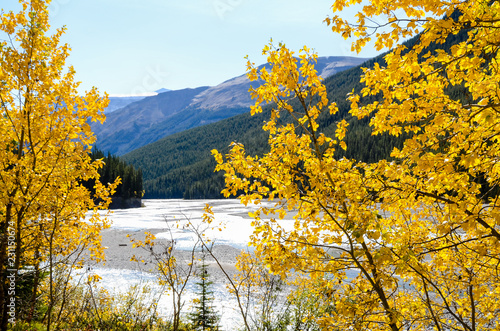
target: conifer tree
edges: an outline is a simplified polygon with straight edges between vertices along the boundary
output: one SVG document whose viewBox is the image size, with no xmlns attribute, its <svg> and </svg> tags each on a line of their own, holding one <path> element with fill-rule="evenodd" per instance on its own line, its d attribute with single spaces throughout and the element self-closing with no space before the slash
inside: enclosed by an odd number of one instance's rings
<svg viewBox="0 0 500 331">
<path fill-rule="evenodd" d="M 195 304 L 193 308 L 194 312 L 190 313 L 189 317 L 192 323 L 194 330 L 201 331 L 209 331 L 220 330 L 219 325 L 219 317 L 213 306 L 214 296 L 210 288 L 213 282 L 209 280 L 209 274 L 207 268 L 208 266 L 205 261 L 205 253 L 203 252 L 202 256 L 201 267 L 198 276 L 200 281 L 196 283 L 198 289 L 197 296 L 199 297 L 194 300 Z"/>
<path fill-rule="evenodd" d="M 95 147 L 94 147 L 90 155 L 92 161 L 103 161 L 103 166 L 98 171 L 100 177 L 100 181 L 104 183 L 115 181 L 118 177 L 122 179 L 122 181 L 117 187 L 113 197 L 121 197 L 125 199 L 132 198 L 142 198 L 143 192 L 142 171 L 127 163 L 117 156 L 108 153 L 106 158 L 104 152 Z M 83 181 L 83 185 L 92 193 L 94 192 L 95 179 L 91 179 L 87 181 Z"/>
</svg>

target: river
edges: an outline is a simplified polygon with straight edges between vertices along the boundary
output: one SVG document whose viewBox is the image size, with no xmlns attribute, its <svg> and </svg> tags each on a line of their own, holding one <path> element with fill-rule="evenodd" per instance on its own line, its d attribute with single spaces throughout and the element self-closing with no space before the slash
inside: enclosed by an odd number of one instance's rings
<svg viewBox="0 0 500 331">
<path fill-rule="evenodd" d="M 253 219 L 247 214 L 257 209 L 255 205 L 243 206 L 237 199 L 229 199 L 225 200 L 143 200 L 144 208 L 114 210 L 107 216 L 111 223 L 111 228 L 119 231 L 140 232 L 148 230 L 155 230 L 157 238 L 170 237 L 176 240 L 175 248 L 187 250 L 193 247 L 197 237 L 192 232 L 184 227 L 188 222 L 193 226 L 204 230 L 205 236 L 215 242 L 216 245 L 227 245 L 239 249 L 246 249 L 253 229 L 251 225 Z M 133 284 L 147 284 L 159 291 L 153 274 L 146 272 L 124 268 L 97 267 L 91 270 L 103 278 L 99 285 L 110 291 L 124 292 Z M 241 320 L 235 299 L 228 291 L 224 282 L 218 281 L 211 286 L 215 297 L 215 306 L 221 318 L 221 324 L 225 330 L 230 330 L 241 324 Z M 167 295 L 163 295 L 159 302 L 159 313 L 168 319 L 171 312 L 171 298 Z M 196 296 L 196 279 L 189 283 L 184 297 L 186 304 L 185 313 L 189 312 L 188 305 Z M 209 229 L 202 221 L 203 209 L 207 203 L 211 206 L 214 213 L 214 221 Z M 293 228 L 293 219 L 288 218 L 280 222 L 285 228 Z M 114 246 L 119 246 L 116 242 Z"/>
</svg>

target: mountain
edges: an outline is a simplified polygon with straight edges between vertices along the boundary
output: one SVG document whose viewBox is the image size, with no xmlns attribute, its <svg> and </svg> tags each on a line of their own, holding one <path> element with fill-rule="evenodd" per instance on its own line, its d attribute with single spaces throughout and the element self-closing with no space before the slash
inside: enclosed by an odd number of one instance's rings
<svg viewBox="0 0 500 331">
<path fill-rule="evenodd" d="M 210 124 L 174 134 L 124 155 L 123 160 L 143 170 L 145 198 L 222 198 L 220 192 L 224 186 L 223 173 L 214 173 L 215 161 L 210 151 L 215 148 L 223 154 L 227 153 L 232 142 L 239 142 L 244 144 L 247 155 L 261 155 L 268 150 L 268 133 L 262 130 L 263 122 L 268 119 L 272 105 L 263 107 L 263 112 L 252 116 L 246 113 Z M 358 66 L 337 73 L 325 79 L 324 82 L 330 102 L 336 102 L 339 110 L 334 116 L 324 112 L 318 119 L 319 130 L 327 136 L 334 136 L 337 122 L 344 118 L 349 124 L 345 140 L 348 147 L 346 151 L 339 149 L 336 156 L 366 162 L 375 162 L 381 159 L 390 159 L 390 154 L 394 147 L 402 148 L 403 141 L 409 136 L 404 134 L 397 137 L 386 134 L 373 136 L 368 117 L 358 121 L 349 114 L 350 104 L 346 99 L 347 94 L 353 91 L 359 92 L 363 86 L 360 82 L 360 77 L 363 73 L 361 67 L 371 68 L 377 63 L 381 66 L 385 65 L 385 53 Z M 425 51 L 435 52 L 439 49 L 445 50 L 468 38 L 467 30 L 455 35 L 450 35 L 443 44 L 430 44 Z M 463 100 L 468 97 L 464 86 L 450 86 L 446 91 L 454 100 Z M 368 103 L 378 99 L 374 96 L 361 97 L 360 103 Z M 417 39 L 418 35 L 404 43 L 410 49 Z M 285 113 L 279 118 L 284 122 L 292 121 Z M 299 109 L 300 105 L 293 99 L 291 103 L 294 108 Z M 322 73 L 329 69 L 327 64 L 317 71 Z"/>
<path fill-rule="evenodd" d="M 333 75 L 342 71 L 359 65 L 369 60 L 368 58 L 346 57 L 329 56 L 327 57 L 318 57 L 317 62 L 315 68 L 321 77 L 325 79 Z"/>
<path fill-rule="evenodd" d="M 109 100 L 109 104 L 107 108 L 106 106 L 105 113 L 106 114 L 108 114 L 113 112 L 121 108 L 123 108 L 132 103 L 143 99 L 147 97 L 148 96 L 112 96 L 108 98 Z M 171 90 L 164 88 L 154 91 L 155 92 L 151 94 L 154 95 L 171 91 Z"/>
<path fill-rule="evenodd" d="M 166 136 L 192 128 L 222 120 L 249 111 L 249 107 L 254 104 L 248 91 L 251 86 L 258 87 L 260 82 L 250 82 L 245 74 L 228 80 L 216 86 L 172 91 L 168 91 L 130 103 L 124 107 L 109 114 L 104 124 L 93 123 L 92 128 L 97 137 L 97 145 L 99 149 L 118 155 L 123 155 L 135 149 L 156 141 Z M 366 59 L 350 57 L 318 57 L 317 70 L 323 77 L 327 77 L 335 73 L 362 63 Z"/>
<path fill-rule="evenodd" d="M 268 133 L 262 130 L 262 123 L 269 118 L 271 106 L 265 106 L 262 113 L 251 116 L 248 112 L 218 122 L 184 131 L 168 136 L 154 143 L 144 146 L 122 156 L 126 162 L 142 169 L 144 178 L 145 198 L 221 198 L 220 192 L 224 185 L 222 173 L 214 173 L 215 163 L 210 151 L 215 148 L 223 153 L 227 152 L 231 143 L 236 141 L 244 144 L 248 155 L 261 155 L 267 151 Z M 354 89 L 361 90 L 359 79 L 362 73 L 361 65 L 335 74 L 324 80 L 329 100 L 338 102 L 339 112 L 334 115 L 325 114 L 319 118 L 320 129 L 327 135 L 334 136 L 337 121 L 344 118 L 350 123 L 346 140 L 349 147 L 345 156 L 369 162 L 389 155 L 393 146 L 398 146 L 399 139 L 388 136 L 372 136 L 366 121 L 359 121 L 348 115 L 349 105 L 345 96 Z M 363 66 L 372 67 L 375 61 L 382 61 L 378 58 L 364 62 Z M 291 120 L 284 113 L 280 120 L 286 121 Z"/>
<path fill-rule="evenodd" d="M 162 122 L 186 108 L 190 103 L 193 97 L 207 89 L 209 87 L 200 87 L 195 89 L 186 89 L 162 93 L 131 103 L 123 108 L 108 115 L 104 124 L 96 123 L 92 123 L 92 129 L 97 137 L 97 147 L 101 150 L 115 154 L 120 155 L 137 148 L 159 139 L 148 140 L 142 138 L 142 134 L 156 124 Z"/>
<path fill-rule="evenodd" d="M 167 92 L 172 91 L 172 90 L 164 88 L 162 88 L 160 89 L 155 91 L 157 94 L 158 92 L 158 94 Z"/>
<path fill-rule="evenodd" d="M 226 81 L 201 93 L 195 97 L 190 105 L 192 108 L 205 109 L 221 109 L 219 108 L 249 107 L 255 103 L 252 99 L 248 91 L 251 86 L 258 86 L 260 82 L 250 82 L 245 74 Z M 326 78 L 336 73 L 358 65 L 365 61 L 365 58 L 345 57 L 338 57 L 332 56 L 330 57 L 319 57 L 315 68 L 322 77 Z M 264 64 L 259 67 L 262 68 Z"/>
<path fill-rule="evenodd" d="M 134 102 L 144 99 L 147 96 L 137 96 L 123 97 L 119 97 L 113 96 L 115 97 L 109 97 L 109 102 L 108 107 L 106 107 L 104 111 L 106 115 L 107 115 Z"/>
</svg>

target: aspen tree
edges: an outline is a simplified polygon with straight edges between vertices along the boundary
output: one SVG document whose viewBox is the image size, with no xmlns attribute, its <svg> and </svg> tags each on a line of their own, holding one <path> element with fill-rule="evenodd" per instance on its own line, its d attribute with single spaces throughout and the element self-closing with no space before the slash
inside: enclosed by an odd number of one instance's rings
<svg viewBox="0 0 500 331">
<path fill-rule="evenodd" d="M 339 121 L 335 136 L 327 136 L 319 131 L 318 117 L 322 112 L 337 113 L 337 106 L 327 97 L 325 88 L 313 67 L 317 56 L 305 46 L 297 56 L 283 44 L 266 46 L 263 51 L 271 67 L 258 70 L 253 63 L 248 62 L 248 75 L 251 80 L 262 79 L 264 84 L 250 92 L 257 101 L 251 112 L 260 112 L 264 103 L 273 103 L 271 117 L 263 126 L 269 133 L 270 151 L 262 156 L 247 156 L 242 144 L 234 143 L 226 157 L 213 150 L 218 165 L 216 169 L 225 172 L 226 187 L 223 191 L 225 196 L 238 195 L 244 204 L 269 200 L 277 202 L 273 208 L 261 206 L 254 214 L 252 244 L 272 272 L 283 277 L 302 274 L 315 287 L 309 290 L 329 293 L 328 312 L 316 317 L 317 324 L 326 329 L 382 330 L 500 330 L 500 215 L 499 190 L 500 124 L 499 75 L 500 5 L 497 1 L 371 1 L 363 3 L 356 22 L 346 22 L 339 14 L 325 19 L 333 31 L 355 39 L 351 48 L 358 52 L 372 40 L 378 50 L 389 49 L 384 62 L 365 69 L 361 81 L 366 85 L 361 92 L 349 95 L 351 114 L 360 118 L 369 117 L 373 134 L 410 135 L 401 149 L 394 149 L 391 162 L 383 160 L 370 164 L 334 156 L 337 148 L 350 148 L 343 142 L 348 122 Z M 429 52 L 427 46 L 444 43 L 447 37 L 465 32 L 468 37 L 450 48 Z M 292 210 L 296 211 L 294 229 L 286 231 L 278 221 Z M 463 88 L 468 98 L 453 99 L 446 92 L 453 87 Z M 331 9 L 338 12 L 361 1 L 335 1 Z M 415 45 L 409 49 L 400 43 L 403 39 L 420 33 Z M 292 124 L 280 124 L 279 119 L 284 111 L 295 119 Z M 294 109 L 289 102 L 294 98 L 301 106 Z M 378 24 L 381 15 L 385 15 L 387 22 Z"/>
<path fill-rule="evenodd" d="M 36 0 L 19 0 L 22 10 L 18 13 L 2 11 L 0 25 L 2 36 L 0 43 L 0 259 L 0 275 L 2 286 L 0 290 L 1 329 L 5 330 L 8 322 L 15 322 L 16 305 L 15 286 L 19 276 L 18 271 L 28 266 L 36 266 L 37 272 L 41 262 L 48 262 L 51 277 L 54 264 L 61 257 L 69 255 L 76 250 L 88 249 L 94 259 L 99 260 L 103 257 L 99 231 L 109 225 L 97 213 L 98 207 L 105 207 L 109 202 L 109 194 L 116 185 L 106 187 L 97 181 L 95 197 L 80 184 L 84 181 L 93 178 L 98 179 L 97 169 L 102 165 L 101 161 L 91 162 L 89 154 L 91 145 L 95 142 L 88 121 L 104 121 L 103 109 L 107 104 L 107 96 L 100 96 L 95 88 L 80 96 L 77 90 L 79 83 L 74 80 L 75 70 L 65 64 L 70 50 L 69 46 L 59 42 L 66 29 L 57 29 L 52 36 L 47 35 L 50 27 L 47 6 L 50 1 Z M 92 216 L 84 222 L 85 215 L 89 210 L 93 211 Z M 50 329 L 50 311 L 48 325 Z"/>
</svg>

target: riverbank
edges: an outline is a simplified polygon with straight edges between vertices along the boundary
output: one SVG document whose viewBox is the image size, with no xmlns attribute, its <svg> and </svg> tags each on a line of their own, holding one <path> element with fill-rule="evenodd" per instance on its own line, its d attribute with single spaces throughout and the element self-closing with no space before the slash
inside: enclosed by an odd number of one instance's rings
<svg viewBox="0 0 500 331">
<path fill-rule="evenodd" d="M 149 250 L 139 247 L 134 248 L 131 239 L 145 241 L 145 231 L 149 232 L 155 235 L 165 233 L 165 229 L 129 230 L 110 228 L 101 232 L 102 238 L 102 244 L 105 248 L 106 260 L 104 265 L 100 264 L 99 268 L 116 269 L 125 269 L 146 272 L 155 272 L 155 264 L 153 259 Z M 213 253 L 226 272 L 232 275 L 236 272 L 235 264 L 236 258 L 242 250 L 228 245 L 215 245 L 213 249 Z M 213 281 L 218 282 L 225 282 L 226 280 L 224 275 L 215 261 L 209 254 L 206 254 L 206 263 L 208 266 L 208 271 Z M 174 245 L 173 254 L 179 264 L 185 265 L 191 261 L 191 251 L 184 249 L 175 249 Z M 158 251 L 170 246 L 169 241 L 160 237 L 154 241 Z M 195 255 L 195 259 L 200 263 L 201 253 L 198 249 Z M 135 256 L 138 261 L 131 261 L 132 256 Z"/>
</svg>

